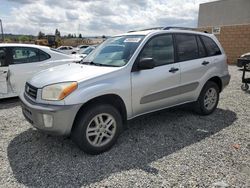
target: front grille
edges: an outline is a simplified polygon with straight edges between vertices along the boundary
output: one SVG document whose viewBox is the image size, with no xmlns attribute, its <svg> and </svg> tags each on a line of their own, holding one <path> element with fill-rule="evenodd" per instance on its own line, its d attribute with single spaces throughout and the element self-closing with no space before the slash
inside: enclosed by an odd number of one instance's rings
<svg viewBox="0 0 250 188">
<path fill-rule="evenodd" d="M 26 83 L 25 87 L 25 91 L 27 95 L 34 99 L 38 98 L 37 97 L 37 88 L 33 86 L 28 83 Z"/>
</svg>

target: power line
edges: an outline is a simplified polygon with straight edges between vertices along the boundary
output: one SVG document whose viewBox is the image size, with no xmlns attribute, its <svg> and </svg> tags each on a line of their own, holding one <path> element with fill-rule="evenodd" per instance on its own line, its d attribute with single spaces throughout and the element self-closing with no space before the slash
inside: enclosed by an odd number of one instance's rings
<svg viewBox="0 0 250 188">
<path fill-rule="evenodd" d="M 0 22 L 1 32 L 1 37 L 2 35 L 1 39 L 2 37 L 2 42 L 4 42 L 4 36 L 3 29 L 2 20 L 0 18 Z"/>
</svg>

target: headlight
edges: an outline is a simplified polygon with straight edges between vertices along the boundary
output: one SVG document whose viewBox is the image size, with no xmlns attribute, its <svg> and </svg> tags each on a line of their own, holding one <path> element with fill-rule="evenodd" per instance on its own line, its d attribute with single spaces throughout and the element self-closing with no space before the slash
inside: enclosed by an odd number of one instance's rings
<svg viewBox="0 0 250 188">
<path fill-rule="evenodd" d="M 64 99 L 64 98 L 70 94 L 75 90 L 76 90 L 78 85 L 77 82 L 64 82 L 66 83 L 61 83 L 49 85 L 44 87 L 42 90 L 42 99 L 45 100 L 51 100 L 55 101 Z"/>
</svg>

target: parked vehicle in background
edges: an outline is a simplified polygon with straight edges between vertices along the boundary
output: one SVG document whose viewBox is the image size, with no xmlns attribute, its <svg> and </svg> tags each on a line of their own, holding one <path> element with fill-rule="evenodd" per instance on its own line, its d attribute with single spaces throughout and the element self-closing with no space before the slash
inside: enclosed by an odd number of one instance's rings
<svg viewBox="0 0 250 188">
<path fill-rule="evenodd" d="M 79 59 L 75 59 L 70 56 L 56 51 L 48 47 L 36 45 L 18 44 L 0 44 L 0 99 L 9 97 L 18 96 L 21 88 L 24 88 L 26 80 L 38 72 L 55 66 L 73 62 L 75 61 L 79 61 Z"/>
<path fill-rule="evenodd" d="M 42 38 L 36 40 L 35 43 L 36 45 L 40 45 L 52 47 L 56 47 L 56 39 L 55 35 L 47 35 Z"/>
<path fill-rule="evenodd" d="M 57 48 L 56 49 L 60 51 L 61 51 L 61 52 L 69 55 L 72 54 L 76 53 L 77 51 L 74 47 L 70 46 L 61 46 Z"/>
<path fill-rule="evenodd" d="M 89 47 L 89 45 L 80 45 L 78 46 L 77 47 L 78 50 L 84 49 Z"/>
<path fill-rule="evenodd" d="M 59 66 L 39 73 L 26 82 L 26 91 L 20 94 L 24 117 L 35 127 L 46 132 L 63 135 L 70 135 L 74 142 L 84 151 L 91 154 L 96 154 L 106 151 L 111 148 L 124 128 L 126 120 L 151 112 L 191 102 L 196 112 L 202 115 L 211 114 L 217 107 L 220 93 L 230 81 L 230 76 L 228 71 L 227 58 L 224 51 L 215 36 L 211 34 L 191 31 L 166 28 L 162 29 L 131 32 L 109 38 L 83 60 L 81 64 L 71 64 Z"/>
<path fill-rule="evenodd" d="M 250 53 L 246 53 L 244 54 L 243 54 L 239 57 L 242 58 L 250 59 Z M 250 63 L 248 63 L 244 66 L 246 66 L 246 70 L 250 71 Z M 239 62 L 241 61 L 237 61 L 237 66 L 239 67 L 243 67 L 243 65 Z"/>
<path fill-rule="evenodd" d="M 91 46 L 90 46 L 84 49 L 82 49 L 76 54 L 72 54 L 74 57 L 83 59 L 94 50 L 97 46 L 95 45 Z"/>
</svg>

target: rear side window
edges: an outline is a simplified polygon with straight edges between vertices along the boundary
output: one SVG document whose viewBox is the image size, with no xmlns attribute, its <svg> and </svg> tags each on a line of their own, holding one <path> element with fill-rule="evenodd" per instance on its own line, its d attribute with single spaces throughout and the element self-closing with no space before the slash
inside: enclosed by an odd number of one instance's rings
<svg viewBox="0 0 250 188">
<path fill-rule="evenodd" d="M 38 62 L 46 60 L 50 58 L 50 55 L 46 53 L 41 50 L 35 48 L 23 47 L 15 47 L 13 48 L 12 49 L 12 64 L 20 64 L 27 63 Z"/>
<path fill-rule="evenodd" d="M 199 56 L 200 58 L 205 57 L 206 57 L 206 51 L 203 44 L 202 43 L 202 42 L 199 36 L 197 36 L 196 39 L 197 39 L 197 43 L 199 52 Z"/>
<path fill-rule="evenodd" d="M 168 34 L 169 35 L 163 35 L 157 36 L 151 39 L 145 46 L 140 55 L 140 59 L 147 58 L 153 58 L 156 64 L 156 66 L 159 66 L 172 63 L 174 62 L 174 54 L 173 39 L 172 35 Z"/>
<path fill-rule="evenodd" d="M 39 61 L 39 53 L 38 49 L 25 47 L 14 47 L 12 50 L 12 62 L 13 64 L 17 64 L 28 63 L 35 62 Z"/>
<path fill-rule="evenodd" d="M 198 49 L 195 35 L 183 34 L 176 34 L 175 36 L 177 48 L 177 53 L 178 61 L 185 61 L 199 58 Z"/>
<path fill-rule="evenodd" d="M 201 36 L 201 40 L 202 39 L 205 46 L 207 50 L 208 56 L 220 55 L 221 53 L 220 49 L 219 48 L 215 42 L 210 38 L 205 36 Z"/>
</svg>

